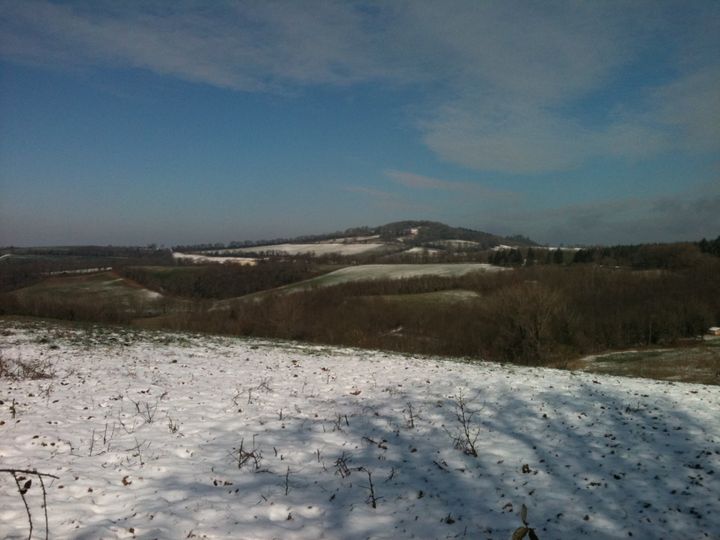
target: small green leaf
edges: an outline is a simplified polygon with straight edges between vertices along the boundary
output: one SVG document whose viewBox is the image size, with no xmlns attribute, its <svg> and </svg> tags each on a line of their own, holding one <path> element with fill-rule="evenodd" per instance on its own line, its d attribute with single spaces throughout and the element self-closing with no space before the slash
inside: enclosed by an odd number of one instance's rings
<svg viewBox="0 0 720 540">
<path fill-rule="evenodd" d="M 521 520 L 526 527 L 528 525 L 527 518 L 527 508 L 525 504 L 522 504 L 520 515 Z"/>
<path fill-rule="evenodd" d="M 512 536 L 512 540 L 522 540 L 528 532 L 528 528 L 526 527 L 521 527 L 517 529 L 516 529 Z"/>
</svg>

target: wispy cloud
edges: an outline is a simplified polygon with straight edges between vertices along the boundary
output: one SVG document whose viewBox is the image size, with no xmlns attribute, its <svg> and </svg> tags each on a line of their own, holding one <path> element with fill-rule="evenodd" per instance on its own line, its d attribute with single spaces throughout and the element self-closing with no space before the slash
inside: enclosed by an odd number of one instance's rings
<svg viewBox="0 0 720 540">
<path fill-rule="evenodd" d="M 343 189 L 348 192 L 362 195 L 369 199 L 373 205 L 379 208 L 393 212 L 408 212 L 413 213 L 417 216 L 425 216 L 435 214 L 435 209 L 431 206 L 413 201 L 409 199 L 390 192 L 375 189 L 362 186 L 345 186 Z"/>
<path fill-rule="evenodd" d="M 592 159 L 639 160 L 667 151 L 716 152 L 720 147 L 720 116 L 718 55 L 720 51 L 720 3 L 699 1 L 681 7 L 673 2 L 503 2 L 398 0 L 390 3 L 329 1 L 287 2 L 154 2 L 123 3 L 87 0 L 66 4 L 40 0 L 9 0 L 0 4 L 0 53 L 6 59 L 37 64 L 137 68 L 186 80 L 248 92 L 285 92 L 317 85 L 340 86 L 371 82 L 411 85 L 416 89 L 413 120 L 425 145 L 444 160 L 480 171 L 531 174 L 576 168 Z M 656 76 L 625 84 L 623 80 L 640 63 L 657 66 Z M 601 95 L 594 106 L 577 105 Z"/>
<path fill-rule="evenodd" d="M 190 1 L 122 3 L 83 1 L 70 4 L 57 4 L 42 0 L 9 0 L 0 7 L 1 52 L 4 58 L 51 65 L 107 66 L 140 68 L 188 80 L 245 91 L 275 91 L 296 85 L 347 84 L 379 78 L 390 79 L 402 76 L 403 71 L 379 61 L 380 37 L 365 24 L 367 17 L 362 10 L 341 2 L 216 2 L 201 4 Z"/>
<path fill-rule="evenodd" d="M 441 179 L 409 172 L 396 170 L 388 170 L 383 173 L 393 181 L 405 187 L 420 190 L 431 190 L 445 192 L 455 192 L 467 195 L 497 200 L 504 199 L 513 199 L 519 197 L 519 194 L 514 193 L 507 191 L 495 190 L 484 186 L 476 182 L 454 181 Z"/>
<path fill-rule="evenodd" d="M 387 170 L 384 174 L 396 182 L 406 187 L 417 189 L 425 189 L 447 191 L 471 191 L 477 188 L 478 186 L 465 182 L 448 181 L 412 173 L 394 170 Z"/>
</svg>

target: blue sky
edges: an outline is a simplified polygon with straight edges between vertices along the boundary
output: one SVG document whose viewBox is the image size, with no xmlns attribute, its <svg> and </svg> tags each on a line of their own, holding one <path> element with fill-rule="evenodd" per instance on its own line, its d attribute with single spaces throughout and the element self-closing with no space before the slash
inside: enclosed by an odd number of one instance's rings
<svg viewBox="0 0 720 540">
<path fill-rule="evenodd" d="M 689 240 L 720 235 L 720 3 L 712 1 L 544 2 L 409 1 L 377 2 L 82 1 L 4 0 L 0 2 L 0 245 L 196 243 L 297 236 L 404 219 L 430 219 L 505 235 L 523 234 L 543 243 L 622 243 Z"/>
</svg>

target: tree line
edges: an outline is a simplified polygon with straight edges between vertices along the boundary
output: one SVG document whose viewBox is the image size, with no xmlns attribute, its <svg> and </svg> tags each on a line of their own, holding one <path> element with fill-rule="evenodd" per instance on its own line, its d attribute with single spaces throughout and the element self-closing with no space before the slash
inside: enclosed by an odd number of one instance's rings
<svg viewBox="0 0 720 540">
<path fill-rule="evenodd" d="M 242 335 L 297 339 L 322 343 L 386 349 L 418 353 L 452 355 L 538 365 L 561 362 L 579 355 L 614 349 L 672 344 L 695 338 L 720 321 L 720 259 L 708 260 L 690 269 L 639 271 L 584 265 L 524 267 L 511 272 L 478 274 L 454 278 L 418 278 L 406 280 L 351 283 L 289 294 L 266 295 L 253 301 L 236 300 L 227 310 L 208 313 L 186 313 L 165 322 L 177 328 Z M 476 300 L 457 302 L 439 300 L 427 303 L 407 301 L 414 294 L 454 289 L 473 291 L 478 294 Z"/>
</svg>

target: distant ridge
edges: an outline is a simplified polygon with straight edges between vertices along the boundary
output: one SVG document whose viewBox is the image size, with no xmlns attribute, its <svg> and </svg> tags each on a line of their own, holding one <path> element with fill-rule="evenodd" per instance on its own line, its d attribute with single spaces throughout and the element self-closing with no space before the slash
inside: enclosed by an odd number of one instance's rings
<svg viewBox="0 0 720 540">
<path fill-rule="evenodd" d="M 519 235 L 506 237 L 462 227 L 453 227 L 444 223 L 426 220 L 404 220 L 377 226 L 365 226 L 349 228 L 343 231 L 313 235 L 307 235 L 290 238 L 278 238 L 270 240 L 246 241 L 232 241 L 226 247 L 235 248 L 273 245 L 280 244 L 304 244 L 330 241 L 335 239 L 347 242 L 362 242 L 364 237 L 377 237 L 375 241 L 390 243 L 400 242 L 412 246 L 423 246 L 442 241 L 461 241 L 475 243 L 477 249 L 488 249 L 499 245 L 516 246 L 534 246 L 538 244 L 527 237 Z M 191 246 L 196 249 L 203 247 L 216 249 L 224 246 L 220 244 Z"/>
</svg>

